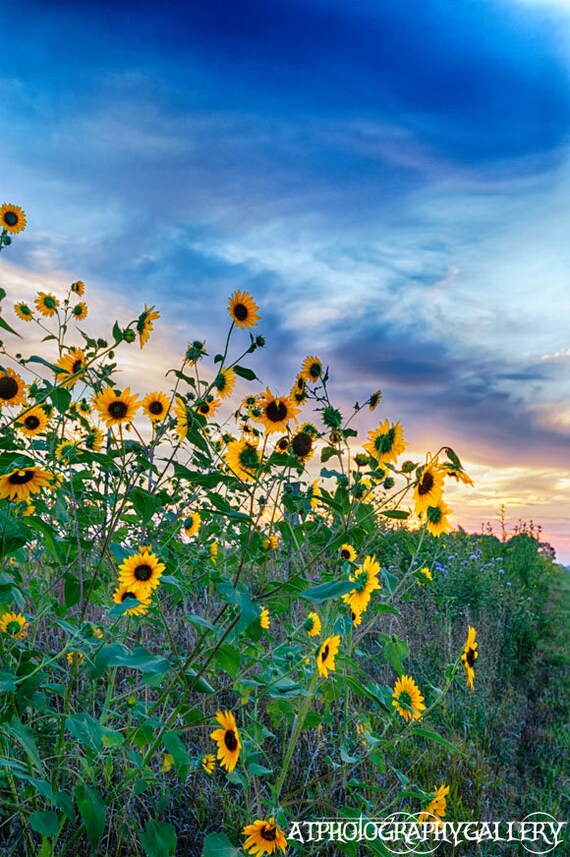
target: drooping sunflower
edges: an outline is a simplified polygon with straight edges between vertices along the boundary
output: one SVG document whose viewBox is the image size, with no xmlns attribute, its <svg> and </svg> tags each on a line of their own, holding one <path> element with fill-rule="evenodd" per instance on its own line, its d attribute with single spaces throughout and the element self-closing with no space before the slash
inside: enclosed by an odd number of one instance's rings
<svg viewBox="0 0 570 857">
<path fill-rule="evenodd" d="M 71 284 L 70 288 L 71 292 L 79 296 L 79 297 L 83 296 L 85 290 L 85 286 L 84 282 L 80 280 L 75 282 Z"/>
<path fill-rule="evenodd" d="M 21 207 L 12 204 L 4 203 L 0 208 L 0 225 L 2 229 L 12 234 L 16 234 L 22 232 L 26 226 L 26 217 L 24 212 Z"/>
<path fill-rule="evenodd" d="M 218 711 L 215 718 L 222 728 L 213 731 L 209 737 L 218 744 L 217 758 L 220 762 L 220 766 L 225 767 L 228 773 L 232 772 L 236 766 L 241 748 L 241 742 L 233 713 L 230 711 Z"/>
<path fill-rule="evenodd" d="M 257 402 L 260 415 L 252 418 L 257 422 L 261 422 L 265 427 L 267 434 L 286 431 L 288 421 L 295 419 L 300 409 L 299 405 L 294 404 L 288 396 L 277 397 L 272 394 L 268 387 L 265 392 L 259 396 Z"/>
<path fill-rule="evenodd" d="M 149 309 L 145 303 L 143 314 L 142 312 L 137 321 L 137 330 L 139 334 L 139 340 L 140 348 L 142 349 L 148 340 L 153 327 L 154 321 L 160 318 L 160 313 L 155 310 L 154 305 Z"/>
<path fill-rule="evenodd" d="M 192 512 L 187 516 L 185 517 L 183 525 L 184 532 L 186 536 L 191 537 L 197 534 L 200 528 L 201 522 L 201 515 L 197 512 Z"/>
<path fill-rule="evenodd" d="M 151 603 L 151 595 L 149 590 L 144 591 L 139 587 L 136 592 L 130 587 L 124 584 L 120 584 L 113 593 L 113 600 L 115 604 L 121 604 L 128 598 L 135 600 L 139 602 L 125 611 L 124 615 L 143 615 L 147 613 Z"/>
<path fill-rule="evenodd" d="M 117 394 L 112 387 L 108 387 L 93 398 L 95 408 L 99 413 L 106 426 L 110 428 L 114 426 L 131 423 L 140 405 L 137 395 L 131 395 L 129 386 L 122 392 Z"/>
<path fill-rule="evenodd" d="M 200 358 L 206 355 L 205 345 L 205 341 L 194 340 L 192 343 L 187 346 L 186 353 L 186 358 L 191 366 L 195 365 Z"/>
<path fill-rule="evenodd" d="M 60 358 L 56 364 L 61 371 L 56 374 L 57 381 L 67 388 L 71 389 L 82 376 L 86 366 L 86 360 L 85 355 L 82 349 L 78 347 L 72 347 L 67 354 Z"/>
<path fill-rule="evenodd" d="M 443 823 L 442 819 L 446 813 L 446 798 L 450 791 L 450 787 L 443 784 L 436 789 L 433 798 L 427 806 L 419 813 L 417 818 L 418 824 L 428 823 L 439 827 L 443 827 Z"/>
<path fill-rule="evenodd" d="M 160 578 L 167 567 L 147 548 L 140 548 L 138 552 L 126 558 L 119 566 L 119 582 L 133 592 L 149 593 L 159 585 Z"/>
<path fill-rule="evenodd" d="M 4 613 L 0 617 L 0 631 L 16 639 L 24 639 L 27 635 L 27 628 L 29 624 L 23 614 L 9 611 Z"/>
<path fill-rule="evenodd" d="M 36 406 L 24 413 L 17 419 L 17 423 L 22 423 L 16 427 L 20 432 L 26 436 L 32 437 L 44 431 L 48 424 L 48 416 L 41 406 Z"/>
<path fill-rule="evenodd" d="M 319 479 L 313 481 L 309 487 L 308 492 L 308 496 L 311 510 L 315 510 L 318 508 L 320 500 L 322 496 L 322 492 L 319 483 Z"/>
<path fill-rule="evenodd" d="M 282 830 L 277 826 L 273 817 L 270 817 L 268 821 L 257 820 L 243 828 L 243 833 L 246 837 L 244 844 L 244 848 L 254 857 L 261 857 L 266 854 L 273 855 L 278 849 L 284 854 L 288 843 Z"/>
<path fill-rule="evenodd" d="M 308 636 L 313 637 L 319 635 L 321 630 L 321 622 L 320 618 L 316 612 L 310 612 L 307 617 L 304 623 L 304 628 Z"/>
<path fill-rule="evenodd" d="M 243 439 L 230 441 L 225 454 L 225 461 L 231 471 L 243 481 L 253 481 L 262 462 L 261 455 L 257 448 L 257 438 L 241 438 Z"/>
<path fill-rule="evenodd" d="M 315 356 L 307 356 L 303 362 L 301 370 L 298 377 L 303 378 L 305 382 L 314 383 L 321 377 L 323 370 L 322 364 L 319 358 Z"/>
<path fill-rule="evenodd" d="M 88 308 L 86 302 L 80 301 L 71 309 L 71 314 L 74 319 L 78 321 L 82 320 L 86 318 L 88 314 Z"/>
<path fill-rule="evenodd" d="M 409 676 L 403 675 L 395 682 L 392 704 L 407 723 L 410 719 L 417 720 L 421 718 L 421 712 L 427 707 L 423 704 L 424 698 L 414 680 Z"/>
<path fill-rule="evenodd" d="M 270 625 L 270 616 L 269 611 L 266 607 L 262 607 L 260 615 L 260 625 L 262 629 L 269 629 Z"/>
<path fill-rule="evenodd" d="M 101 429 L 91 425 L 83 439 L 83 444 L 88 450 L 96 452 L 100 451 L 104 442 L 104 435 Z"/>
<path fill-rule="evenodd" d="M 378 578 L 380 570 L 380 566 L 375 556 L 366 556 L 362 565 L 358 567 L 353 574 L 349 576 L 349 581 L 355 582 L 355 588 L 342 596 L 342 600 L 348 605 L 354 614 L 361 615 L 366 609 L 371 598 L 372 592 L 381 588 Z"/>
<path fill-rule="evenodd" d="M 187 436 L 192 419 L 185 401 L 181 398 L 177 396 L 174 408 L 176 419 L 176 423 L 175 430 L 181 444 Z"/>
<path fill-rule="evenodd" d="M 339 650 L 341 636 L 337 634 L 330 637 L 324 641 L 319 649 L 317 656 L 317 666 L 319 674 L 327 679 L 328 672 L 336 670 L 335 658 Z"/>
<path fill-rule="evenodd" d="M 457 481 L 472 487 L 474 484 L 470 476 L 464 471 L 462 467 L 458 467 L 450 462 L 445 462 L 440 465 L 445 476 L 452 477 Z"/>
<path fill-rule="evenodd" d="M 10 368 L 0 370 L 0 408 L 6 405 L 20 405 L 26 403 L 26 397 L 25 395 L 27 387 L 20 375 Z"/>
<path fill-rule="evenodd" d="M 437 537 L 452 530 L 452 525 L 447 516 L 454 510 L 447 506 L 443 500 L 440 500 L 435 506 L 428 506 L 426 514 L 426 520 L 428 531 L 433 535 Z"/>
<path fill-rule="evenodd" d="M 236 375 L 233 369 L 229 368 L 225 369 L 221 369 L 214 381 L 213 385 L 222 399 L 228 398 L 232 393 L 236 380 Z"/>
<path fill-rule="evenodd" d="M 290 445 L 290 450 L 301 463 L 305 462 L 311 459 L 311 458 L 314 453 L 313 437 L 308 433 L 303 431 L 299 431 L 292 437 Z"/>
<path fill-rule="evenodd" d="M 318 429 L 313 423 L 309 422 L 306 422 L 301 425 L 299 431 L 309 434 L 314 440 L 318 437 L 319 433 Z"/>
<path fill-rule="evenodd" d="M 374 411 L 378 405 L 382 397 L 382 392 L 379 390 L 377 390 L 373 393 L 372 393 L 368 400 L 368 404 L 370 411 Z"/>
<path fill-rule="evenodd" d="M 14 305 L 14 310 L 16 314 L 20 319 L 24 321 L 29 322 L 33 319 L 33 313 L 31 309 L 26 302 L 20 301 Z"/>
<path fill-rule="evenodd" d="M 163 420 L 168 414 L 170 407 L 170 400 L 163 392 L 156 392 L 154 393 L 148 393 L 142 400 L 141 404 L 144 412 L 153 423 Z"/>
<path fill-rule="evenodd" d="M 290 392 L 289 397 L 298 404 L 302 404 L 308 397 L 308 393 L 305 380 L 303 376 L 299 374 L 296 379 L 294 384 Z"/>
<path fill-rule="evenodd" d="M 369 432 L 368 437 L 368 442 L 362 445 L 376 460 L 380 465 L 384 462 L 396 462 L 397 458 L 407 447 L 408 443 L 404 440 L 402 427 L 399 422 L 390 424 L 387 419 L 381 423 L 376 430 Z"/>
<path fill-rule="evenodd" d="M 210 775 L 214 772 L 216 764 L 215 755 L 213 754 L 207 754 L 202 757 L 201 764 L 203 770 Z"/>
<path fill-rule="evenodd" d="M 196 409 L 197 412 L 207 419 L 212 417 L 221 404 L 220 401 L 213 398 L 208 397 L 197 404 Z"/>
<path fill-rule="evenodd" d="M 341 545 L 339 552 L 340 557 L 343 561 L 347 561 L 354 562 L 357 556 L 357 552 L 353 546 L 347 543 Z"/>
<path fill-rule="evenodd" d="M 50 487 L 54 476 L 49 472 L 37 466 L 32 466 L 21 469 L 16 469 L 6 474 L 0 476 L 0 498 L 16 501 L 26 501 L 34 494 L 38 493 L 45 487 Z"/>
<path fill-rule="evenodd" d="M 434 506 L 440 501 L 442 496 L 444 479 L 442 470 L 433 464 L 429 464 L 422 470 L 414 489 L 414 503 L 415 513 L 418 515 L 426 511 L 429 506 Z"/>
<path fill-rule="evenodd" d="M 474 688 L 474 679 L 475 675 L 474 668 L 475 661 L 478 657 L 478 651 L 477 653 L 478 644 L 476 641 L 476 630 L 472 627 L 468 625 L 468 635 L 461 658 L 464 664 L 466 672 L 467 685 L 472 691 Z"/>
<path fill-rule="evenodd" d="M 39 292 L 34 304 L 37 310 L 46 317 L 52 317 L 55 313 L 59 305 L 59 301 L 52 293 Z"/>
<path fill-rule="evenodd" d="M 248 292 L 235 291 L 229 298 L 228 311 L 237 328 L 250 328 L 257 325 L 260 318 L 258 311 L 259 308 Z"/>
</svg>

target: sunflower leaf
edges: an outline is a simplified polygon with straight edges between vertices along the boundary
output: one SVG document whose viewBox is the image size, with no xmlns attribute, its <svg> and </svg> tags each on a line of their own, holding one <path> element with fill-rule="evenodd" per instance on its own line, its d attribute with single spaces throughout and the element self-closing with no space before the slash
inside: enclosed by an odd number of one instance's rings
<svg viewBox="0 0 570 857">
<path fill-rule="evenodd" d="M 394 509 L 390 510 L 386 510 L 381 512 L 382 515 L 389 518 L 401 520 L 407 519 L 410 515 L 409 511 Z"/>
<path fill-rule="evenodd" d="M 204 842 L 202 857 L 241 857 L 242 851 L 232 845 L 225 833 L 214 833 L 208 835 Z"/>
<path fill-rule="evenodd" d="M 103 835 L 105 828 L 106 807 L 98 791 L 90 786 L 80 783 L 75 787 L 75 797 L 79 811 L 87 833 L 87 837 L 93 851 L 95 851 Z"/>
<path fill-rule="evenodd" d="M 177 845 L 177 836 L 175 828 L 172 824 L 150 818 L 143 832 L 139 834 L 140 842 L 147 856 L 148 857 L 171 857 L 175 854 Z"/>
<path fill-rule="evenodd" d="M 300 596 L 304 599 L 318 603 L 323 603 L 339 597 L 349 592 L 354 589 L 355 583 L 348 581 L 331 581 L 308 589 L 304 591 Z"/>
<path fill-rule="evenodd" d="M 11 333 L 20 338 L 22 338 L 20 334 L 15 331 L 0 315 L 0 327 L 5 330 L 6 330 Z"/>
<path fill-rule="evenodd" d="M 247 380 L 251 381 L 256 380 L 257 377 L 254 371 L 248 368 L 237 365 L 233 367 L 235 373 L 241 377 Z"/>
</svg>

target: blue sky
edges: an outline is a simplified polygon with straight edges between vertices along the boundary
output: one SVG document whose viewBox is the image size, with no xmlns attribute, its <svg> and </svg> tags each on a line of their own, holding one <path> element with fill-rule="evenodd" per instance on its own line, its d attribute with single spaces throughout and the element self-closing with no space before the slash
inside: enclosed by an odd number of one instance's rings
<svg viewBox="0 0 570 857">
<path fill-rule="evenodd" d="M 30 224 L 9 257 L 37 285 L 48 275 L 85 280 L 106 296 L 106 306 L 156 302 L 172 335 L 162 341 L 165 350 L 203 333 L 213 343 L 221 310 L 233 288 L 250 289 L 261 306 L 268 347 L 263 356 L 262 379 L 286 390 L 302 356 L 315 351 L 332 366 L 337 395 L 347 403 L 381 386 L 386 416 L 404 421 L 415 449 L 452 442 L 483 479 L 462 512 L 473 524 L 497 510 L 501 491 L 516 516 L 541 518 L 570 559 L 563 508 L 570 486 L 569 278 L 570 264 L 570 5 L 556 0 L 400 0 L 308 0 L 155 4 L 127 0 L 118 5 L 98 2 L 14 4 L 3 10 L 0 57 L 3 197 L 25 207 Z"/>
</svg>

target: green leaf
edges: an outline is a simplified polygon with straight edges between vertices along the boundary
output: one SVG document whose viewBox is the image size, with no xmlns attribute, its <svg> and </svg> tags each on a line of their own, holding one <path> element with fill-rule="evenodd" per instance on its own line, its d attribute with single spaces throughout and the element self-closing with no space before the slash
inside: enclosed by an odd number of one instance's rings
<svg viewBox="0 0 570 857">
<path fill-rule="evenodd" d="M 51 836 L 57 834 L 59 827 L 59 819 L 57 814 L 52 811 L 39 811 L 35 812 L 32 812 L 29 817 L 29 823 L 32 830 L 44 836 Z"/>
<path fill-rule="evenodd" d="M 238 672 L 240 664 L 240 654 L 237 648 L 228 643 L 223 643 L 217 651 L 214 659 L 218 665 L 224 670 L 233 678 L 235 678 Z"/>
<path fill-rule="evenodd" d="M 70 391 L 63 387 L 53 387 L 49 394 L 50 397 L 56 409 L 62 414 L 66 412 L 70 404 L 72 396 Z"/>
<path fill-rule="evenodd" d="M 454 467 L 461 470 L 462 466 L 460 460 L 452 448 L 446 447 L 446 454 L 448 458 Z"/>
<path fill-rule="evenodd" d="M 463 751 L 461 749 L 445 739 L 435 732 L 421 728 L 414 728 L 411 732 L 412 735 L 416 735 L 435 742 L 445 747 L 454 753 L 464 755 Z"/>
<path fill-rule="evenodd" d="M 236 374 L 245 379 L 251 381 L 255 380 L 257 378 L 256 374 L 252 370 L 241 366 L 237 365 L 233 367 Z"/>
<path fill-rule="evenodd" d="M 395 637 L 384 645 L 384 655 L 396 672 L 400 675 L 404 673 L 404 668 L 402 662 L 409 654 L 409 649 L 405 641 Z"/>
<path fill-rule="evenodd" d="M 75 787 L 75 797 L 81 818 L 85 827 L 88 839 L 92 849 L 95 852 L 102 838 L 105 828 L 106 807 L 98 791 L 94 788 L 85 784 L 81 783 Z"/>
<path fill-rule="evenodd" d="M 321 462 L 324 463 L 328 462 L 333 456 L 341 457 L 341 451 L 331 446 L 327 446 L 322 449 L 321 454 Z"/>
<path fill-rule="evenodd" d="M 193 692 L 206 693 L 210 694 L 215 692 L 214 688 L 202 677 L 200 677 L 197 682 L 190 682 L 191 688 Z M 197 672 L 191 669 L 187 669 L 185 674 L 191 679 L 196 679 Z"/>
<path fill-rule="evenodd" d="M 381 512 L 382 515 L 389 518 L 401 520 L 407 519 L 410 515 L 409 511 L 400 510 L 396 509 L 386 510 Z"/>
<path fill-rule="evenodd" d="M 176 731 L 168 731 L 163 736 L 162 740 L 167 752 L 171 754 L 173 758 L 175 767 L 180 774 L 185 777 L 192 763 L 190 756 L 189 756 L 183 743 Z"/>
<path fill-rule="evenodd" d="M 208 835 L 204 842 L 202 857 L 242 857 L 243 852 L 239 849 L 233 846 L 225 833 L 214 833 Z"/>
<path fill-rule="evenodd" d="M 42 763 L 36 743 L 32 728 L 21 723 L 16 714 L 12 718 L 8 723 L 1 724 L 0 731 L 4 733 L 18 742 L 34 767 L 42 771 Z"/>
<path fill-rule="evenodd" d="M 14 674 L 6 672 L 0 672 L 0 693 L 7 693 L 16 691 L 16 687 L 15 678 Z"/>
<path fill-rule="evenodd" d="M 66 728 L 77 741 L 97 751 L 101 750 L 102 747 L 112 747 L 121 745 L 125 740 L 123 735 L 118 731 L 105 727 L 98 721 L 91 717 L 88 713 L 83 712 L 79 714 L 70 716 L 66 720 Z"/>
<path fill-rule="evenodd" d="M 300 596 L 307 600 L 321 604 L 325 602 L 339 597 L 353 590 L 354 588 L 354 583 L 349 581 L 331 581 L 305 590 Z"/>
<path fill-rule="evenodd" d="M 171 857 L 175 854 L 177 843 L 177 838 L 176 831 L 173 825 L 169 823 L 156 820 L 151 818 L 147 823 L 144 832 L 140 833 L 139 838 L 147 857 Z"/>
<path fill-rule="evenodd" d="M 51 557 L 63 564 L 63 559 L 57 542 L 54 537 L 54 533 L 51 527 L 38 517 L 32 516 L 26 519 L 27 525 L 43 535 L 43 540 L 46 551 Z"/>
<path fill-rule="evenodd" d="M 20 334 L 15 331 L 0 315 L 0 328 L 4 329 L 20 338 L 22 338 Z"/>
<path fill-rule="evenodd" d="M 158 510 L 162 505 L 160 498 L 139 487 L 135 487 L 131 492 L 130 499 L 136 512 L 140 516 L 142 524 L 146 524 Z"/>
</svg>

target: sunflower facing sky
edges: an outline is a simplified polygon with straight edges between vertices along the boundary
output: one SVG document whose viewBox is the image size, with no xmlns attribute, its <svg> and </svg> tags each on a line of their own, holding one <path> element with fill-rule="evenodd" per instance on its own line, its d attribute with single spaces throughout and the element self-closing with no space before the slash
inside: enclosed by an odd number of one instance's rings
<svg viewBox="0 0 570 857">
<path fill-rule="evenodd" d="M 82 349 L 78 347 L 73 347 L 69 349 L 68 353 L 59 359 L 56 365 L 61 371 L 57 373 L 57 382 L 68 388 L 72 388 L 80 378 L 86 366 L 86 360 L 85 355 Z"/>
<path fill-rule="evenodd" d="M 250 482 L 254 480 L 262 461 L 260 453 L 257 448 L 257 438 L 243 438 L 229 443 L 225 454 L 226 464 L 235 475 L 244 481 Z"/>
<path fill-rule="evenodd" d="M 21 376 L 9 367 L 4 370 L 0 370 L 0 408 L 6 405 L 11 406 L 25 404 L 26 399 L 25 395 L 27 387 Z"/>
<path fill-rule="evenodd" d="M 16 314 L 19 319 L 26 322 L 30 322 L 34 318 L 33 313 L 31 309 L 28 304 L 24 301 L 20 301 L 14 305 L 14 310 Z"/>
<path fill-rule="evenodd" d="M 59 301 L 52 293 L 39 292 L 37 297 L 34 302 L 35 306 L 40 313 L 46 317 L 50 317 L 54 316 L 59 305 Z"/>
<path fill-rule="evenodd" d="M 284 853 L 287 846 L 287 840 L 282 830 L 277 826 L 273 817 L 270 817 L 268 821 L 257 820 L 243 828 L 243 833 L 246 837 L 244 844 L 244 848 L 254 857 L 261 857 L 266 854 L 271 855 L 280 850 Z"/>
<path fill-rule="evenodd" d="M 156 392 L 154 393 L 148 393 L 143 399 L 141 403 L 144 412 L 153 423 L 162 421 L 168 414 L 170 407 L 170 400 L 163 392 Z"/>
<path fill-rule="evenodd" d="M 258 311 L 258 306 L 248 292 L 235 291 L 229 298 L 228 311 L 236 327 L 243 328 L 250 328 L 256 326 L 260 318 Z"/>
<path fill-rule="evenodd" d="M 220 766 L 225 767 L 229 774 L 233 771 L 237 763 L 242 745 L 241 744 L 239 733 L 237 729 L 234 714 L 230 711 L 218 711 L 216 714 L 216 719 L 222 728 L 213 731 L 210 736 L 218 745 L 217 758 L 220 762 Z"/>
<path fill-rule="evenodd" d="M 268 387 L 266 391 L 257 398 L 257 405 L 260 415 L 252 418 L 257 422 L 261 422 L 264 426 L 267 434 L 275 432 L 285 432 L 289 421 L 296 418 L 299 411 L 300 407 L 292 402 L 289 396 L 284 396 L 278 397 L 273 395 Z"/>
<path fill-rule="evenodd" d="M 474 679 L 475 675 L 474 668 L 475 661 L 478 657 L 478 651 L 477 653 L 478 644 L 476 641 L 476 631 L 474 627 L 468 625 L 468 635 L 461 658 L 464 664 L 466 673 L 467 685 L 472 691 L 474 688 Z"/>
<path fill-rule="evenodd" d="M 16 469 L 6 474 L 0 476 L 0 498 L 7 499 L 13 501 L 27 501 L 31 495 L 38 493 L 44 488 L 52 486 L 53 478 L 51 473 L 37 466 L 32 466 L 20 469 Z"/>
<path fill-rule="evenodd" d="M 129 386 L 122 393 L 117 393 L 110 387 L 108 387 L 94 397 L 94 406 L 99 413 L 102 419 L 109 428 L 120 425 L 131 423 L 140 405 L 137 395 L 131 395 Z"/>
<path fill-rule="evenodd" d="M 395 682 L 392 704 L 405 721 L 421 719 L 421 713 L 426 707 L 424 704 L 424 698 L 414 680 L 409 676 L 403 675 Z"/>
<path fill-rule="evenodd" d="M 26 226 L 26 217 L 22 208 L 16 205 L 5 203 L 0 208 L 0 225 L 7 233 L 16 234 L 22 232 Z"/>
<path fill-rule="evenodd" d="M 121 585 L 126 587 L 135 593 L 140 592 L 147 594 L 156 588 L 166 567 L 147 547 L 141 547 L 137 553 L 127 557 L 119 566 L 119 581 Z"/>
<path fill-rule="evenodd" d="M 435 506 L 441 499 L 443 490 L 444 476 L 440 468 L 433 464 L 428 464 L 422 471 L 414 488 L 414 508 L 417 515 L 427 511 L 428 506 Z"/>
<path fill-rule="evenodd" d="M 362 445 L 379 464 L 386 463 L 395 463 L 399 455 L 404 452 L 408 445 L 403 436 L 403 429 L 399 422 L 391 424 L 387 419 L 380 424 L 376 430 L 369 432 L 368 437 L 368 442 Z"/>
<path fill-rule="evenodd" d="M 378 578 L 380 570 L 380 566 L 375 556 L 366 556 L 362 565 L 358 567 L 349 578 L 350 581 L 355 583 L 355 588 L 342 596 L 343 602 L 347 604 L 350 608 L 355 617 L 360 617 L 362 613 L 366 610 L 373 592 L 381 588 Z"/>
<path fill-rule="evenodd" d="M 17 419 L 17 429 L 25 436 L 32 437 L 45 431 L 48 424 L 48 417 L 42 406 L 36 406 L 24 412 L 22 416 Z"/>
</svg>

